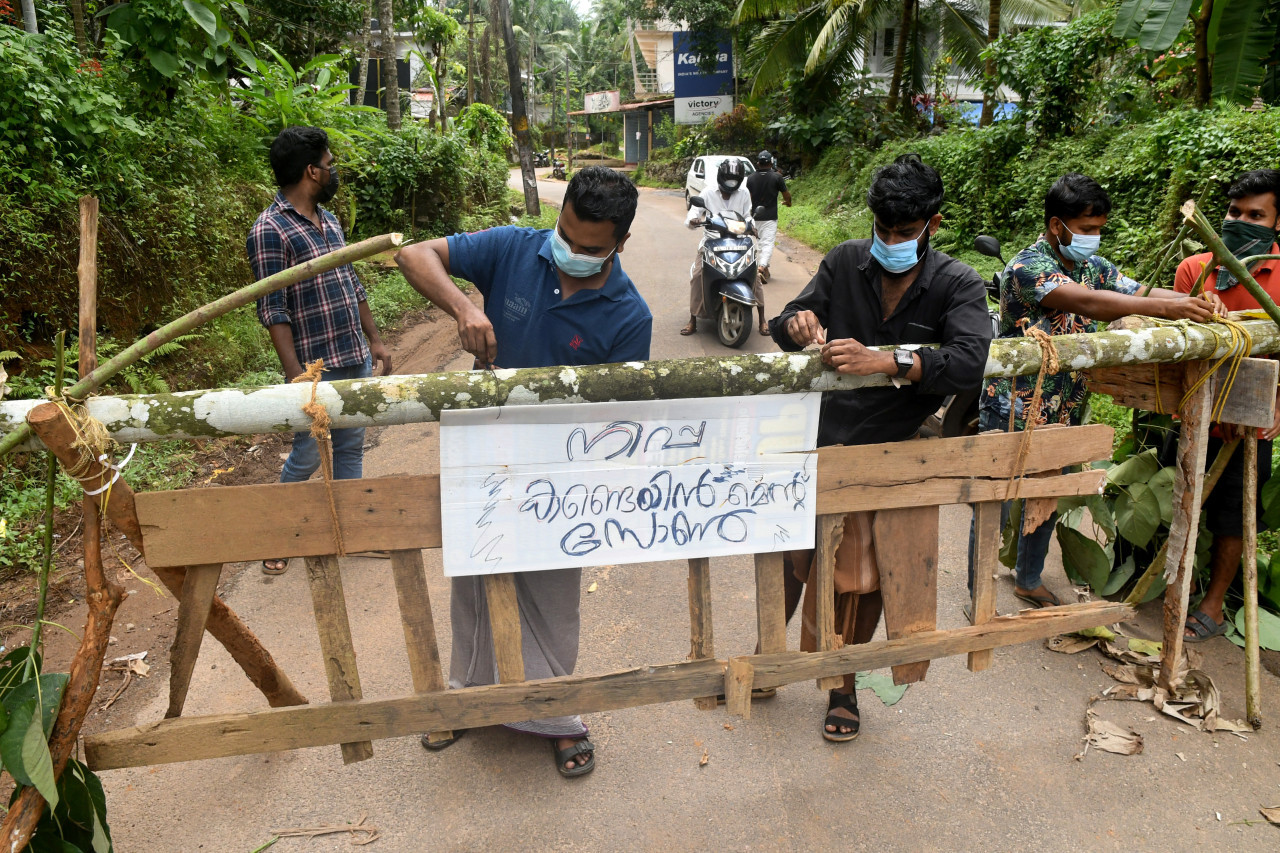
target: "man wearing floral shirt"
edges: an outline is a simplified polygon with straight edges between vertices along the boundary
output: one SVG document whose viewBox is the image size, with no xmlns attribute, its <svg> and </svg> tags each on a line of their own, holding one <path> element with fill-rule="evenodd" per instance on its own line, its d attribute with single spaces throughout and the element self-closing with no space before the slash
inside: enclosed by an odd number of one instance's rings
<svg viewBox="0 0 1280 853">
<path fill-rule="evenodd" d="M 1195 298 L 1154 287 L 1146 298 L 1137 295 L 1142 285 L 1122 273 L 1114 264 L 1097 254 L 1111 205 L 1108 195 L 1095 180 L 1077 173 L 1068 173 L 1055 182 L 1045 197 L 1045 229 L 1035 244 L 1019 253 L 1008 265 L 1001 290 L 1001 338 L 1021 337 L 1034 327 L 1052 336 L 1096 332 L 1099 323 L 1134 314 L 1206 322 L 1216 313 L 1225 313 L 1217 297 Z M 986 382 L 980 397 L 979 430 L 1023 430 L 1035 389 L 1035 377 L 993 379 Z M 1015 596 L 1037 607 L 1054 606 L 1061 602 L 1040 580 L 1055 519 L 1055 514 L 1029 535 L 1020 533 L 1015 573 Z M 1035 424 L 1079 425 L 1089 394 L 1083 374 L 1070 371 L 1043 377 L 1042 402 Z M 1007 503 L 1002 514 L 1007 519 L 1009 507 Z"/>
</svg>

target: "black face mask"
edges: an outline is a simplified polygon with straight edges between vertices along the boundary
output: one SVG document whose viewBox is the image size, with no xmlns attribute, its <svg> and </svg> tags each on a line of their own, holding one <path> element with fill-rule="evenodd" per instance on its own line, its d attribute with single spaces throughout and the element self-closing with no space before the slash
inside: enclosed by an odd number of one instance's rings
<svg viewBox="0 0 1280 853">
<path fill-rule="evenodd" d="M 336 165 L 331 164 L 328 168 L 329 180 L 326 184 L 322 186 L 318 192 L 316 200 L 317 203 L 324 204 L 331 200 L 339 189 L 339 174 Z"/>
<path fill-rule="evenodd" d="M 1222 224 L 1222 239 L 1227 249 L 1239 260 L 1255 255 L 1267 253 L 1277 236 L 1274 228 L 1238 220 L 1227 219 Z M 1236 278 L 1226 268 L 1220 267 L 1215 282 L 1215 289 L 1219 291 L 1227 290 L 1237 284 Z M 1251 274 L 1262 262 L 1255 262 L 1248 267 Z"/>
</svg>

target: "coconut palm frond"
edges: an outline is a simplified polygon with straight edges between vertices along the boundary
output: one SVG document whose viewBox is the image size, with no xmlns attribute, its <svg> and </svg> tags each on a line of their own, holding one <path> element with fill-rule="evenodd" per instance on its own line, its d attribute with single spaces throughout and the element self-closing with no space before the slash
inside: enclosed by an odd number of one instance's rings
<svg viewBox="0 0 1280 853">
<path fill-rule="evenodd" d="M 741 0 L 730 23 L 735 26 L 747 21 L 764 21 L 797 16 L 811 5 L 811 0 Z"/>
<path fill-rule="evenodd" d="M 1001 31 L 1006 32 L 1015 27 L 1035 26 L 1070 20 L 1072 16 L 1072 5 L 1061 0 L 1002 0 L 1001 9 Z M 986 22 L 989 10 L 987 0 L 975 0 L 980 19 Z"/>
<path fill-rule="evenodd" d="M 747 66 L 756 66 L 752 90 L 753 95 L 758 95 L 784 84 L 792 72 L 806 65 L 813 40 L 821 29 L 825 17 L 821 6 L 813 6 L 794 18 L 775 21 L 768 24 L 752 42 L 746 53 Z"/>
<path fill-rule="evenodd" d="M 857 17 L 859 6 L 852 3 L 844 3 L 834 9 L 824 22 L 814 40 L 804 67 L 805 75 L 811 74 L 835 52 L 848 49 L 849 21 Z"/>
<path fill-rule="evenodd" d="M 985 19 L 979 17 L 978 9 L 968 4 L 942 0 L 931 7 L 931 13 L 937 16 L 937 24 L 943 47 L 956 66 L 970 75 L 980 73 L 985 65 L 980 55 L 987 43 Z"/>
</svg>

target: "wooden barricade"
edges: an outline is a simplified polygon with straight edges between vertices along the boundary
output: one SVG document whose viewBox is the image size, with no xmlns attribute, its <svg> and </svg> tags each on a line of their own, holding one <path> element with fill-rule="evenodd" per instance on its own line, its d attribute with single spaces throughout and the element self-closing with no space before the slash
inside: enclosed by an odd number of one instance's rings
<svg viewBox="0 0 1280 853">
<path fill-rule="evenodd" d="M 1020 476 L 1012 477 L 1022 434 L 992 433 L 971 437 L 818 450 L 816 509 L 819 533 L 811 580 L 818 592 L 818 651 L 787 651 L 781 554 L 755 555 L 758 653 L 717 659 L 712 628 L 710 561 L 703 558 L 689 560 L 690 660 L 606 674 L 525 681 L 513 575 L 492 575 L 484 579 L 501 684 L 446 691 L 420 549 L 441 547 L 440 480 L 432 475 L 333 481 L 333 496 L 348 551 L 388 549 L 408 653 L 414 694 L 392 699 L 363 698 L 332 532 L 325 484 L 319 481 L 138 494 L 136 500 L 148 564 L 155 568 L 186 567 L 173 650 L 170 701 L 166 720 L 85 737 L 87 764 L 98 770 L 338 744 L 347 763 L 372 756 L 371 740 L 430 732 L 441 738 L 451 730 L 688 699 L 711 709 L 722 692 L 731 711 L 748 714 L 750 690 L 814 679 L 825 686 L 854 671 L 892 666 L 899 681 L 920 680 L 931 658 L 968 653 L 971 671 L 989 667 L 993 648 L 1119 621 L 1133 615 L 1130 606 L 1102 601 L 994 617 L 994 580 L 1001 500 L 1096 494 L 1102 490 L 1104 471 L 1059 472 L 1065 467 L 1110 457 L 1113 433 L 1106 425 L 1035 431 Z M 179 717 L 222 564 L 284 555 L 305 557 L 332 703 L 188 718 Z M 887 640 L 842 648 L 834 629 L 834 561 L 846 513 L 875 509 L 877 534 L 895 545 L 881 564 Z M 938 507 L 949 504 L 974 504 L 977 517 L 977 557 L 973 589 L 973 626 L 937 631 Z"/>
</svg>

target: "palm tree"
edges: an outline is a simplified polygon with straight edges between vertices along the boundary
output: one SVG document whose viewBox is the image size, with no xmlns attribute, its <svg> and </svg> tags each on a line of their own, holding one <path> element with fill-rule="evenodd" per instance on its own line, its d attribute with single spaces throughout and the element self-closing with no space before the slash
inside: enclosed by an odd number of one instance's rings
<svg viewBox="0 0 1280 853">
<path fill-rule="evenodd" d="M 844 77 L 860 68 L 876 31 L 896 24 L 898 36 L 886 104 L 891 111 L 909 100 L 909 95 L 923 90 L 929 44 L 935 38 L 960 71 L 976 76 L 983 70 L 982 50 L 988 42 L 989 29 L 1067 19 L 1071 9 L 1060 0 L 995 0 L 990 4 L 1003 6 L 993 12 L 985 0 L 766 0 L 741 0 L 733 22 L 764 21 L 766 25 L 747 51 L 747 64 L 756 68 L 752 92 L 758 94 L 781 85 L 797 73 L 821 95 L 834 95 Z"/>
</svg>

